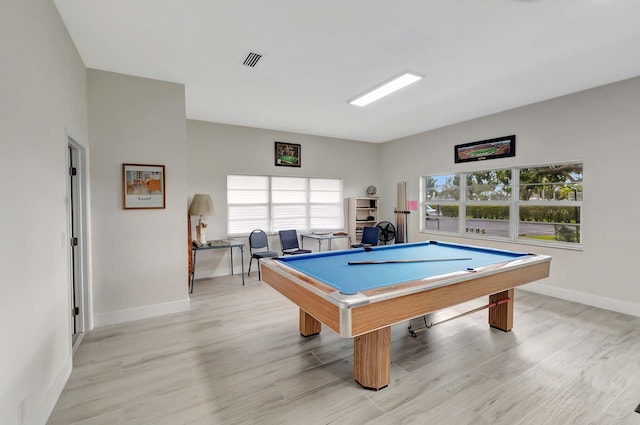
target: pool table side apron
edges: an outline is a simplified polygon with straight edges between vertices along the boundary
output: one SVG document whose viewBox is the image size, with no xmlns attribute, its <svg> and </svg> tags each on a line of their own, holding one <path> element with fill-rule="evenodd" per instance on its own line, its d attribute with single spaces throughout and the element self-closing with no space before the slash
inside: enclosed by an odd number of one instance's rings
<svg viewBox="0 0 640 425">
<path fill-rule="evenodd" d="M 390 299 L 353 308 L 351 317 L 352 323 L 352 335 L 355 336 L 388 326 L 468 301 L 482 296 L 494 294 L 549 276 L 550 262 L 547 261 L 493 275 L 484 276 L 477 279 L 464 281 L 456 284 L 440 287 L 427 291 Z"/>
</svg>

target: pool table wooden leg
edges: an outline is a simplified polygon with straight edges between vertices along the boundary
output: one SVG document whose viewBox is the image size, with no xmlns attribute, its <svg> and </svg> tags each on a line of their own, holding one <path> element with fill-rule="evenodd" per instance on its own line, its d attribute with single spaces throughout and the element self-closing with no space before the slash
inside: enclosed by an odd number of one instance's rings
<svg viewBox="0 0 640 425">
<path fill-rule="evenodd" d="M 390 379 L 390 327 L 387 327 L 358 336 L 354 338 L 354 379 L 364 388 L 375 390 L 379 390 L 389 385 Z"/>
<path fill-rule="evenodd" d="M 300 315 L 299 324 L 300 334 L 304 337 L 308 337 L 312 336 L 317 335 L 321 332 L 321 322 L 319 321 L 302 309 L 300 309 Z"/>
<path fill-rule="evenodd" d="M 509 297 L 509 301 L 489 308 L 489 324 L 493 327 L 505 331 L 510 331 L 513 326 L 514 296 L 514 288 L 495 294 L 489 296 L 489 303 L 494 303 Z"/>
</svg>

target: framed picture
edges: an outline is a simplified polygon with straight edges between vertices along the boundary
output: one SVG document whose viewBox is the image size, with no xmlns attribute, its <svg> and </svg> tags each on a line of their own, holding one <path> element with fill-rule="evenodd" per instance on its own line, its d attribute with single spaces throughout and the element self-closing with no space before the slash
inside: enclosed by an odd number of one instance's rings
<svg viewBox="0 0 640 425">
<path fill-rule="evenodd" d="M 515 135 L 508 136 L 480 141 L 457 145 L 454 147 L 455 163 L 474 161 L 499 158 L 511 157 L 515 156 Z"/>
<path fill-rule="evenodd" d="M 122 168 L 123 178 L 123 209 L 165 209 L 165 165 L 123 164 Z"/>
<path fill-rule="evenodd" d="M 301 144 L 285 143 L 275 141 L 275 166 L 301 167 Z"/>
</svg>

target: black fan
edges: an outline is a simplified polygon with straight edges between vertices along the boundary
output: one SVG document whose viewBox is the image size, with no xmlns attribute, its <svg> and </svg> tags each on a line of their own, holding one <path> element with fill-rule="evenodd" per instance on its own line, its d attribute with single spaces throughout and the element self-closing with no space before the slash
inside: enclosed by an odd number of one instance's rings
<svg viewBox="0 0 640 425">
<path fill-rule="evenodd" d="M 391 223 L 387 221 L 383 221 L 378 223 L 376 227 L 380 228 L 379 235 L 379 243 L 385 245 L 394 240 L 396 235 L 396 231 L 395 226 Z"/>
</svg>

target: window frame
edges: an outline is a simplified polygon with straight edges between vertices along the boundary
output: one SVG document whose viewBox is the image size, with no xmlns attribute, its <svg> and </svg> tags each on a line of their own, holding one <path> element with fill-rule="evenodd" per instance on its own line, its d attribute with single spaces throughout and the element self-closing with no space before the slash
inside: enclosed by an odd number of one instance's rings
<svg viewBox="0 0 640 425">
<path fill-rule="evenodd" d="M 576 250 L 582 250 L 584 236 L 583 225 L 584 207 L 584 160 L 575 160 L 536 165 L 517 166 L 487 169 L 462 171 L 456 173 L 448 172 L 421 175 L 420 180 L 420 233 L 433 234 L 510 243 Z M 520 200 L 520 171 L 524 169 L 577 164 L 582 165 L 582 179 L 579 184 L 583 185 L 580 200 Z M 526 238 L 519 236 L 520 220 L 520 209 L 524 206 L 563 207 L 575 207 L 579 209 L 579 223 L 576 223 L 580 233 L 580 242 L 549 241 Z M 467 206 L 475 205 L 503 205 L 509 207 L 509 237 L 494 236 L 465 232 L 465 227 Z M 511 200 L 480 200 L 468 201 L 467 175 L 498 170 L 511 170 Z M 433 204 L 442 205 L 456 205 L 458 209 L 458 222 L 457 231 L 447 231 L 436 229 L 426 229 L 426 206 L 430 205 L 433 209 Z M 460 192 L 458 200 L 440 200 L 426 199 L 427 179 L 432 177 L 456 175 L 459 181 L 458 188 Z"/>
</svg>

